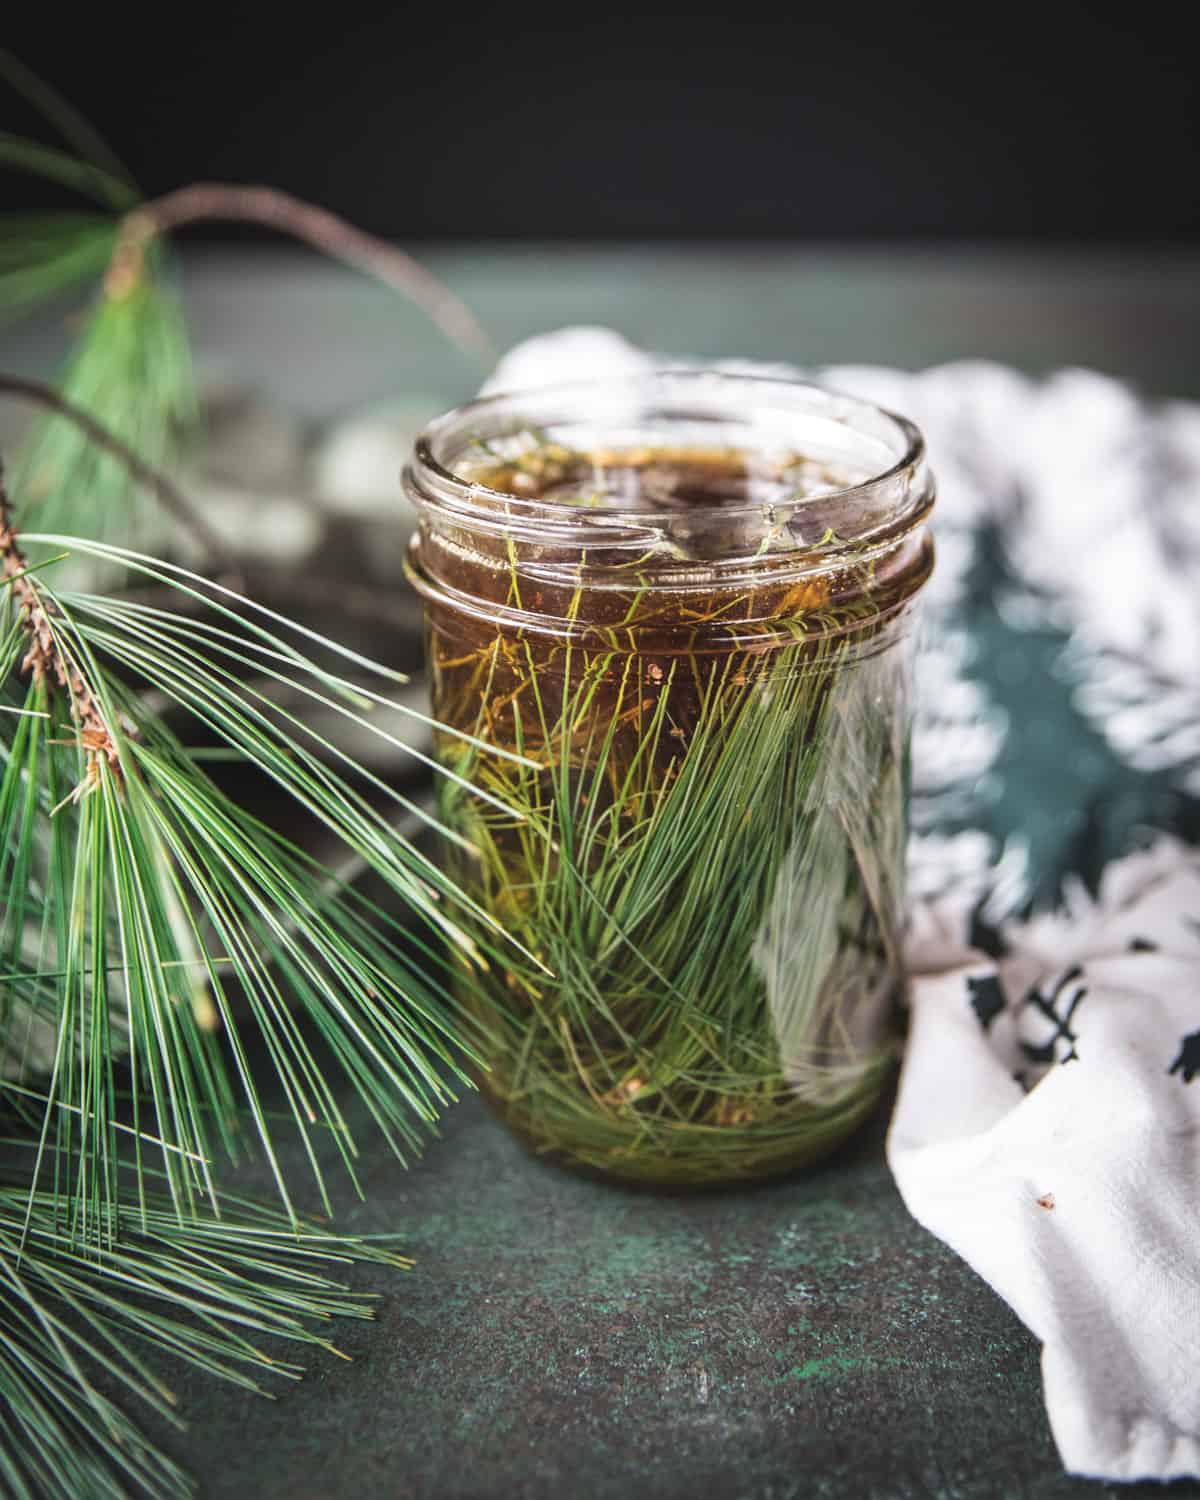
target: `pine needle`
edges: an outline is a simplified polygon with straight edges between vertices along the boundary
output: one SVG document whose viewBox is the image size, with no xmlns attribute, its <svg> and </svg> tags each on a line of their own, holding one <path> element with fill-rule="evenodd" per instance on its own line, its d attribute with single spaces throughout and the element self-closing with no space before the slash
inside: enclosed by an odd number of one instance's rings
<svg viewBox="0 0 1200 1500">
<path fill-rule="evenodd" d="M 139 196 L 127 169 L 92 123 L 88 120 L 46 80 L 37 75 L 9 50 L 0 48 L 0 79 L 5 79 L 17 93 L 26 98 L 56 130 L 78 158 L 103 174 L 115 187 L 111 206 L 120 210 L 131 206 Z"/>
<path fill-rule="evenodd" d="M 194 1486 L 182 1469 L 148 1440 L 109 1392 L 144 1405 L 173 1427 L 182 1426 L 173 1393 L 154 1372 L 147 1357 L 169 1355 L 255 1394 L 270 1395 L 270 1382 L 298 1378 L 302 1366 L 282 1352 L 290 1345 L 337 1354 L 324 1328 L 332 1318 L 371 1318 L 371 1299 L 344 1286 L 339 1278 L 357 1264 L 400 1269 L 410 1264 L 385 1243 L 331 1234 L 306 1221 L 296 1224 L 243 1198 L 227 1200 L 235 1217 L 225 1221 L 203 1211 L 181 1224 L 171 1201 L 149 1193 L 137 1209 L 115 1204 L 104 1227 L 104 1254 L 81 1248 L 63 1228 L 72 1208 L 59 1194 L 0 1185 L 0 1405 L 0 1491 L 14 1497 L 109 1496 L 119 1500 L 133 1492 L 168 1500 L 193 1494 Z M 6 1160 L 24 1143 L 5 1141 Z"/>
<path fill-rule="evenodd" d="M 300 1369 L 275 1346 L 281 1340 L 339 1355 L 323 1328 L 333 1316 L 369 1317 L 368 1301 L 333 1280 L 336 1266 L 406 1264 L 385 1246 L 318 1230 L 298 1214 L 276 1144 L 282 1130 L 299 1137 L 325 1207 L 324 1156 L 338 1156 L 352 1176 L 357 1147 L 340 1102 L 355 1094 L 397 1155 L 416 1151 L 472 1059 L 473 1027 L 460 1005 L 471 978 L 520 948 L 412 842 L 413 826 L 443 826 L 305 721 L 304 705 L 410 752 L 369 717 L 376 706 L 408 711 L 390 698 L 398 675 L 196 575 L 109 543 L 168 546 L 181 519 L 233 581 L 227 555 L 163 473 L 195 434 L 198 412 L 187 332 L 168 284 L 168 236 L 197 217 L 252 217 L 358 265 L 419 303 L 458 344 L 491 362 L 487 337 L 461 302 L 415 261 L 316 208 L 267 189 L 204 185 L 147 205 L 101 137 L 55 90 L 0 50 L 0 74 L 46 114 L 69 150 L 0 133 L 0 169 L 36 174 L 93 201 L 99 210 L 8 218 L 0 235 L 0 323 L 78 292 L 88 309 L 51 415 L 37 425 L 17 471 L 22 525 L 44 534 L 17 539 L 0 489 L 0 1117 L 12 1132 L 0 1149 L 0 1492 L 24 1499 L 191 1495 L 191 1480 L 144 1436 L 124 1404 L 129 1398 L 178 1423 L 173 1396 L 153 1370 L 153 1356 L 170 1355 L 257 1393 Z M 331 870 L 228 795 L 202 768 L 201 757 L 236 759 L 335 848 Z M 249 1144 L 267 1155 L 281 1207 L 265 1209 L 217 1188 L 219 1165 Z M 130 573 L 155 584 L 159 609 L 95 592 Z M 386 893 L 386 910 L 351 881 L 372 875 Z M 3 376 L 0 394 L 32 394 L 30 383 Z M 264 1083 L 284 1106 L 267 1108 Z"/>
<path fill-rule="evenodd" d="M 315 1230 L 299 1215 L 275 1145 L 282 1128 L 299 1135 L 322 1203 L 329 1208 L 321 1156 L 333 1152 L 353 1176 L 357 1147 L 341 1103 L 349 1089 L 400 1157 L 417 1150 L 471 1060 L 471 1027 L 451 998 L 452 952 L 477 971 L 508 941 L 395 824 L 401 814 L 438 829 L 440 823 L 263 690 L 273 683 L 363 732 L 398 675 L 192 572 L 100 543 L 31 534 L 45 560 L 29 565 L 0 486 L 0 1107 L 16 1134 L 3 1142 L 0 1217 L 0 1488 L 16 1496 L 190 1494 L 188 1477 L 146 1439 L 109 1391 L 138 1398 L 172 1420 L 173 1399 L 144 1357 L 169 1354 L 261 1394 L 265 1377 L 300 1373 L 268 1346 L 280 1338 L 340 1353 L 315 1324 L 369 1310 L 327 1276 L 328 1264 L 402 1264 L 382 1247 Z M 203 730 L 291 801 L 298 821 L 324 830 L 343 851 L 334 874 L 219 788 L 142 694 L 148 684 L 174 719 Z M 149 579 L 187 613 L 51 586 L 70 552 Z M 217 1189 L 217 1159 L 232 1159 L 249 1139 L 266 1154 L 282 1207 L 272 1212 Z M 350 870 L 381 880 L 399 911 L 384 911 L 348 882 Z M 266 1108 L 263 1075 L 273 1075 L 284 1110 Z"/>
<path fill-rule="evenodd" d="M 20 172 L 44 178 L 91 199 L 112 210 L 127 211 L 136 204 L 138 196 L 122 178 L 93 163 L 53 147 L 6 132 L 0 132 L 0 169 Z"/>
<path fill-rule="evenodd" d="M 198 407 L 187 334 L 175 298 L 153 278 L 138 284 L 122 297 L 101 296 L 94 305 L 60 380 L 62 401 L 83 411 L 150 467 L 170 471 L 198 421 Z M 173 519 L 133 478 L 126 463 L 99 448 L 71 417 L 53 413 L 40 421 L 22 454 L 14 476 L 27 525 L 98 540 L 138 538 L 148 545 L 163 545 L 171 535 Z M 112 582 L 94 566 L 82 577 L 91 584 Z"/>
<path fill-rule="evenodd" d="M 248 674 L 267 675 L 370 733 L 359 685 L 319 662 L 250 603 L 178 569 L 78 541 L 77 550 L 132 566 L 208 605 L 207 619 L 108 598 L 56 592 L 35 576 L 27 581 L 71 684 L 70 698 L 52 692 L 45 674 L 23 684 L 17 672 L 28 645 L 10 588 L 7 630 L 0 630 L 0 676 L 7 705 L 23 712 L 0 722 L 0 882 L 14 892 L 0 923 L 0 966 L 11 1001 L 30 1009 L 51 974 L 61 1002 L 49 1096 L 66 1111 L 48 1111 L 34 1180 L 48 1171 L 76 1188 L 74 1232 L 87 1241 L 103 1228 L 103 1206 L 115 1200 L 116 1117 L 112 1025 L 121 1017 L 139 1112 L 148 1106 L 170 1195 L 182 1217 L 215 1195 L 208 1164 L 219 1150 L 233 1151 L 236 1113 L 246 1111 L 289 1212 L 292 1202 L 248 1059 L 252 1033 L 268 1055 L 323 1194 L 316 1140 L 331 1138 L 352 1174 L 356 1146 L 337 1101 L 339 1075 L 353 1087 L 398 1155 L 413 1152 L 462 1077 L 453 1042 L 463 1029 L 441 996 L 447 971 L 443 940 L 476 972 L 509 944 L 498 928 L 432 861 L 393 829 L 386 806 L 440 823 L 274 702 Z M 324 868 L 229 798 L 190 757 L 159 716 L 147 712 L 130 682 L 152 681 L 159 696 L 268 779 L 391 890 L 417 927 L 408 933 L 381 919 L 349 886 L 329 890 Z M 69 539 L 34 534 L 30 542 L 61 549 Z M 315 636 L 310 643 L 335 661 L 340 648 Z M 75 1117 L 89 1121 L 83 1141 Z"/>
<path fill-rule="evenodd" d="M 0 325 L 24 316 L 89 279 L 100 276 L 111 257 L 116 238 L 116 227 L 110 216 L 64 213 L 38 216 L 6 215 L 0 218 Z"/>
</svg>

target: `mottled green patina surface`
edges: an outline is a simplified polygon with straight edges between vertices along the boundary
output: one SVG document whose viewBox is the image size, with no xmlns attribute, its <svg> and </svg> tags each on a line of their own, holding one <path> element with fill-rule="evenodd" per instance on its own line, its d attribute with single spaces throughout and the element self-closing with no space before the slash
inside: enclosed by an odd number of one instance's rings
<svg viewBox="0 0 1200 1500">
<path fill-rule="evenodd" d="M 183 1371 L 173 1374 L 190 1432 L 164 1439 L 198 1475 L 210 1500 L 481 1500 L 488 1496 L 767 1500 L 833 1496 L 981 1500 L 1158 1495 L 1161 1486 L 1106 1487 L 1062 1475 L 1042 1405 L 1038 1346 L 1012 1314 L 960 1260 L 908 1218 L 884 1165 L 882 1117 L 842 1156 L 815 1173 L 764 1189 L 693 1198 L 634 1193 L 564 1175 L 529 1159 L 473 1098 L 452 1112 L 424 1159 L 406 1174 L 378 1149 L 362 1163 L 367 1202 L 340 1201 L 342 1225 L 357 1232 L 402 1232 L 417 1269 L 382 1286 L 377 1322 L 339 1326 L 334 1336 L 353 1363 L 328 1359 L 270 1403 Z M 1200 278 L 1182 258 L 792 252 L 560 252 L 446 254 L 438 264 L 504 342 L 564 322 L 608 322 L 653 347 L 819 363 L 855 360 L 911 366 L 979 353 L 1036 371 L 1083 362 L 1130 376 L 1154 392 L 1200 395 Z M 190 262 L 185 277 L 201 350 L 214 362 L 318 417 L 407 391 L 447 404 L 468 394 L 474 376 L 429 336 L 419 318 L 356 281 L 298 258 Z M 1068 868 L 1094 872 L 1142 822 L 1200 837 L 1198 811 L 1155 777 L 1134 776 L 1075 715 L 1057 672 L 1058 638 L 1014 631 L 993 607 L 999 574 L 983 566 L 968 609 L 980 673 L 1011 726 L 984 819 L 995 834 L 1025 833 L 1043 895 Z M 50 355 L 44 340 L 24 351 L 35 366 Z M 246 1172 L 241 1185 L 268 1191 L 266 1175 Z M 284 1164 L 289 1176 L 304 1176 L 298 1152 Z"/>
<path fill-rule="evenodd" d="M 764 1190 L 674 1199 L 634 1193 L 571 1177 L 531 1160 L 474 1101 L 459 1106 L 423 1162 L 405 1175 L 381 1156 L 367 1165 L 368 1204 L 348 1210 L 344 1222 L 361 1231 L 404 1229 L 417 1268 L 385 1289 L 376 1324 L 342 1326 L 335 1335 L 354 1363 L 325 1362 L 275 1404 L 187 1376 L 180 1380 L 192 1431 L 176 1448 L 205 1479 L 206 1496 L 297 1500 L 423 1497 L 704 1497 L 937 1497 L 941 1500 L 1026 1496 L 1057 1500 L 1119 1491 L 1062 1477 L 1042 1408 L 1038 1347 L 1010 1312 L 966 1266 L 907 1217 L 882 1160 L 882 1124 L 821 1171 Z M 1161 1487 L 1137 1485 L 1121 1494 L 1147 1497 Z"/>
</svg>

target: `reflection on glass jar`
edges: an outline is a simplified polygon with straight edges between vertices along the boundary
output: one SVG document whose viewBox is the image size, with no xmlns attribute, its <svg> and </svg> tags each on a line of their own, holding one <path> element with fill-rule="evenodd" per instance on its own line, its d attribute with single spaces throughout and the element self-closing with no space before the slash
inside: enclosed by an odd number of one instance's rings
<svg viewBox="0 0 1200 1500">
<path fill-rule="evenodd" d="M 919 435 L 911 424 L 850 398 L 800 383 L 695 369 L 486 399 L 440 418 L 422 436 L 404 480 L 421 516 L 408 569 L 426 604 L 433 715 L 453 732 L 439 735 L 441 813 L 452 870 L 475 902 L 480 962 L 461 964 L 459 997 L 480 1026 L 481 1085 L 504 1119 L 533 1150 L 570 1165 L 644 1182 L 698 1185 L 766 1177 L 826 1154 L 871 1112 L 893 1066 L 903 904 L 913 603 L 933 564 L 925 523 L 934 494 Z"/>
</svg>

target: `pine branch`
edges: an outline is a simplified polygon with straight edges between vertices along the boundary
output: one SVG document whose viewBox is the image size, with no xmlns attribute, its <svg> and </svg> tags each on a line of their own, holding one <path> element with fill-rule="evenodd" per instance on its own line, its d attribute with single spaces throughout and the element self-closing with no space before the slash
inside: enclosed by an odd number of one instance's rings
<svg viewBox="0 0 1200 1500">
<path fill-rule="evenodd" d="M 174 1394 L 146 1362 L 147 1355 L 168 1355 L 255 1394 L 272 1395 L 270 1382 L 298 1379 L 303 1368 L 274 1345 L 287 1344 L 339 1355 L 326 1330 L 332 1318 L 371 1319 L 373 1298 L 350 1290 L 336 1278 L 357 1264 L 404 1270 L 410 1264 L 385 1243 L 334 1234 L 304 1220 L 299 1226 L 245 1199 L 230 1199 L 231 1218 L 222 1221 L 204 1213 L 181 1225 L 170 1202 L 151 1194 L 140 1210 L 117 1206 L 106 1239 L 111 1247 L 101 1259 L 80 1249 L 61 1229 L 67 1207 L 50 1191 L 28 1198 L 25 1188 L 0 1186 L 0 1406 L 0 1492 L 17 1497 L 107 1496 L 121 1500 L 132 1491 L 168 1500 L 191 1495 L 195 1487 L 184 1472 L 145 1437 L 109 1392 L 138 1402 L 176 1430 L 182 1426 Z M 21 1151 L 20 1139 L 2 1142 L 7 1152 Z"/>
<path fill-rule="evenodd" d="M 143 463 L 160 471 L 174 466 L 184 442 L 197 428 L 199 417 L 188 336 L 176 303 L 155 273 L 123 300 L 101 297 L 90 312 L 59 384 L 62 399 Z M 50 410 L 23 448 L 13 476 L 26 516 L 35 505 L 41 526 L 80 535 L 127 541 L 133 536 L 157 546 L 168 542 L 173 509 L 167 488 L 141 485 L 112 441 L 100 440 L 78 420 Z M 205 555 L 213 557 L 211 528 L 204 528 Z M 186 524 L 194 535 L 198 520 L 192 513 Z M 228 560 L 228 549 L 219 546 L 215 559 Z M 89 583 L 109 582 L 96 576 L 94 567 Z"/>
<path fill-rule="evenodd" d="M 137 190 L 127 169 L 93 125 L 50 84 L 32 71 L 9 50 L 0 47 L 0 78 L 6 79 L 16 92 L 24 97 L 52 124 L 81 161 L 104 173 L 109 182 L 122 185 L 124 192 L 114 195 L 114 207 L 126 207 L 138 197 Z"/>
<path fill-rule="evenodd" d="M 26 312 L 99 271 L 99 291 L 62 379 L 63 396 L 160 468 L 172 464 L 200 423 L 188 335 L 176 302 L 163 283 L 163 264 L 173 233 L 205 220 L 251 223 L 277 230 L 371 276 L 419 306 L 459 349 L 490 370 L 497 353 L 478 321 L 456 294 L 408 253 L 358 229 L 324 209 L 268 187 L 199 183 L 139 205 L 102 151 L 84 162 L 38 143 L 0 134 L 0 165 L 48 177 L 117 211 L 112 217 L 68 215 L 13 223 L 0 254 L 0 319 Z M 26 505 L 39 504 L 43 528 L 126 542 L 133 536 L 163 545 L 162 508 L 138 510 L 126 470 L 52 417 L 38 427 L 16 473 Z M 52 92 L 23 72 L 25 92 L 41 90 L 43 104 L 63 105 Z M 69 137 L 84 144 L 78 119 L 53 109 Z"/>
<path fill-rule="evenodd" d="M 71 714 L 79 731 L 80 742 L 88 756 L 88 780 L 95 782 L 100 758 L 106 761 L 119 786 L 121 782 L 120 756 L 115 742 L 83 676 L 58 646 L 54 625 L 57 606 L 42 594 L 16 537 L 2 464 L 0 460 L 0 577 L 7 579 L 21 608 L 22 623 L 29 637 L 29 648 L 19 667 L 22 673 L 31 675 L 38 686 L 49 677 L 70 694 Z M 5 388 L 5 378 L 0 376 L 0 392 Z"/>
<path fill-rule="evenodd" d="M 498 352 L 469 308 L 443 283 L 409 254 L 347 223 L 329 211 L 271 187 L 198 182 L 140 206 L 125 216 L 105 284 L 106 295 L 120 299 L 141 281 L 148 247 L 161 236 L 203 221 L 249 223 L 275 229 L 369 275 L 418 304 L 449 339 L 488 370 L 495 362 Z"/>
<path fill-rule="evenodd" d="M 508 939 L 395 825 L 398 816 L 439 828 L 436 818 L 312 730 L 303 711 L 273 702 L 272 688 L 412 754 L 368 717 L 376 705 L 411 713 L 386 695 L 398 675 L 209 580 L 102 540 L 153 527 L 164 510 L 200 535 L 210 557 L 229 563 L 214 535 L 161 471 L 197 418 L 187 330 L 161 279 L 167 233 L 199 218 L 235 216 L 282 229 L 413 297 L 458 345 L 491 361 L 487 338 L 457 298 L 408 257 L 317 209 L 270 190 L 201 185 L 139 207 L 125 171 L 90 127 L 53 91 L 1 52 L 0 71 L 49 114 L 83 159 L 0 134 L 0 166 L 35 172 L 94 198 L 109 212 L 23 220 L 0 246 L 0 315 L 25 310 L 102 272 L 100 292 L 66 373 L 62 397 L 11 378 L 0 389 L 49 408 L 14 485 L 21 537 L 7 495 L 0 495 L 0 1105 L 15 1134 L 0 1145 L 0 1490 L 18 1497 L 188 1495 L 191 1481 L 143 1436 L 109 1393 L 140 1398 L 172 1422 L 173 1398 L 142 1356 L 162 1352 L 258 1391 L 261 1373 L 298 1374 L 263 1343 L 264 1334 L 331 1349 L 320 1324 L 369 1310 L 327 1276 L 331 1264 L 401 1262 L 378 1246 L 319 1231 L 297 1215 L 274 1143 L 278 1125 L 249 1062 L 255 1037 L 322 1192 L 321 1148 L 333 1147 L 352 1174 L 356 1150 L 338 1099 L 348 1085 L 396 1151 L 417 1145 L 470 1053 L 471 1032 L 449 995 L 470 991 L 474 973 L 509 954 Z M 145 700 L 152 695 L 266 780 L 340 847 L 329 869 L 228 797 Z M 282 1209 L 270 1212 L 222 1191 L 217 1218 L 216 1158 L 237 1149 L 245 1125 L 272 1165 Z M 147 588 L 154 603 L 71 591 L 68 557 Z M 377 876 L 401 909 L 384 911 L 350 884 L 351 872 Z M 148 490 L 154 508 L 135 509 L 138 487 Z"/>
<path fill-rule="evenodd" d="M 173 1399 L 141 1352 L 168 1354 L 261 1393 L 260 1372 L 294 1377 L 300 1370 L 263 1346 L 263 1335 L 333 1350 L 318 1326 L 333 1316 L 366 1316 L 368 1307 L 325 1275 L 327 1264 L 400 1262 L 379 1246 L 316 1231 L 296 1213 L 274 1144 L 275 1129 L 249 1065 L 249 1033 L 257 1032 L 319 1185 L 323 1140 L 353 1169 L 355 1148 L 334 1087 L 340 1076 L 358 1095 L 394 1150 L 406 1150 L 445 1101 L 469 1036 L 446 999 L 452 975 L 461 986 L 500 933 L 467 938 L 455 915 L 465 897 L 388 822 L 381 801 L 439 825 L 253 685 L 264 678 L 364 729 L 385 695 L 339 675 L 338 660 L 386 684 L 398 675 L 194 573 L 106 545 L 35 533 L 28 541 L 60 558 L 69 547 L 124 571 L 190 612 L 53 589 L 49 562 L 29 565 L 6 492 L 0 499 L 0 1100 L 20 1134 L 0 1144 L 8 1182 L 0 1193 L 0 1490 L 34 1500 L 64 1494 L 186 1496 L 188 1477 L 146 1439 L 109 1392 L 136 1397 L 173 1421 Z M 136 692 L 140 680 L 205 727 L 341 841 L 348 864 L 376 874 L 405 904 L 417 930 L 380 909 L 220 792 Z M 223 1192 L 217 1218 L 214 1157 L 235 1148 L 243 1112 L 272 1166 L 284 1211 L 273 1214 Z M 31 1074 L 30 1038 L 40 1029 L 51 1036 L 48 1076 L 37 1088 L 13 1080 Z"/>
<path fill-rule="evenodd" d="M 224 567 L 233 579 L 239 576 L 238 561 L 204 516 L 164 472 L 142 458 L 125 442 L 84 409 L 43 383 L 7 373 L 0 373 L 0 395 L 23 399 L 70 421 L 92 445 L 114 458 L 136 483 L 144 487 L 164 510 L 194 537 L 206 555 Z"/>
<path fill-rule="evenodd" d="M 45 215 L 4 215 L 0 220 L 0 326 L 14 320 L 87 280 L 102 275 L 110 260 L 118 231 L 112 215 L 98 213 L 61 213 Z"/>
<path fill-rule="evenodd" d="M 5 132 L 0 132 L 0 167 L 29 173 L 55 182 L 117 211 L 127 210 L 138 197 L 126 182 L 90 162 L 58 149 Z"/>
<path fill-rule="evenodd" d="M 452 1094 L 442 1074 L 469 1045 L 470 1032 L 448 998 L 451 969 L 478 972 L 507 947 L 503 932 L 424 853 L 392 829 L 385 808 L 437 821 L 314 730 L 305 713 L 282 706 L 260 684 L 285 686 L 290 703 L 310 703 L 424 760 L 370 720 L 373 703 L 412 713 L 368 685 L 397 675 L 187 570 L 102 544 L 42 533 L 27 537 L 37 547 L 76 552 L 172 593 L 194 612 L 187 615 L 118 598 L 58 592 L 26 563 L 5 501 L 0 547 L 9 598 L 9 629 L 0 628 L 0 699 L 19 713 L 0 715 L 0 892 L 9 891 L 0 925 L 0 972 L 27 1015 L 43 1006 L 47 976 L 56 976 L 57 1035 L 35 1180 L 50 1166 L 78 1193 L 73 1232 L 93 1238 L 114 1198 L 118 1118 L 111 1029 L 114 1014 L 123 1014 L 135 1096 L 134 1126 L 152 1118 L 167 1185 L 181 1217 L 215 1195 L 210 1165 L 218 1149 L 234 1150 L 239 1106 L 271 1163 L 282 1203 L 292 1202 L 248 1059 L 247 1031 L 261 1037 L 322 1193 L 315 1138 L 328 1133 L 352 1176 L 355 1150 L 330 1080 L 340 1074 L 359 1093 L 392 1149 L 403 1156 Z M 351 887 L 328 888 L 324 869 L 229 799 L 129 685 L 152 682 L 157 695 L 264 776 L 392 891 L 412 920 L 406 928 L 364 903 Z M 288 996 L 320 1040 L 316 1050 L 288 1007 Z M 352 663 L 367 687 L 317 660 Z M 75 1119 L 90 1122 L 82 1140 Z"/>
</svg>

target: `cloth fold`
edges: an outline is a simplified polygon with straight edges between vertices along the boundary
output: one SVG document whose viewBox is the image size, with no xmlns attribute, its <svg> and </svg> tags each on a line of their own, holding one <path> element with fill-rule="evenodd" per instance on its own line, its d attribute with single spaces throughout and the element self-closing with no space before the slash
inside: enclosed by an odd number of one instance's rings
<svg viewBox="0 0 1200 1500">
<path fill-rule="evenodd" d="M 913 744 L 913 838 L 909 853 L 911 1028 L 886 1152 L 908 1210 L 980 1273 L 1042 1342 L 1046 1411 L 1063 1463 L 1070 1472 L 1109 1480 L 1200 1475 L 1200 855 L 1169 836 L 1126 858 L 1112 858 L 1141 824 L 1200 826 L 1200 405 L 1182 402 L 1148 406 L 1117 380 L 1072 369 L 1039 380 L 977 360 L 915 373 L 868 366 L 816 371 L 727 360 L 725 368 L 809 376 L 905 413 L 923 427 L 939 483 L 936 571 L 926 593 L 929 627 L 918 670 L 918 711 Z M 562 380 L 635 373 L 664 362 L 606 329 L 575 327 L 526 341 L 503 360 L 486 388 L 515 390 Z M 1035 895 L 1052 910 L 1014 921 Z M 1086 855 L 1095 896 L 1073 872 Z M 1041 698 L 1028 673 L 1037 659 Z"/>
<path fill-rule="evenodd" d="M 886 1152 L 900 1192 L 915 1218 L 969 1261 L 1041 1340 L 1046 1406 L 1060 1455 L 1070 1472 L 1113 1479 L 1173 1478 L 1200 1473 L 1200 1224 L 1200 859 L 1169 839 L 1108 867 L 1095 900 L 1077 889 L 1064 912 L 1002 927 L 1003 955 L 992 959 L 969 947 L 963 910 L 919 909 L 911 941 L 911 1029 Z"/>
</svg>

